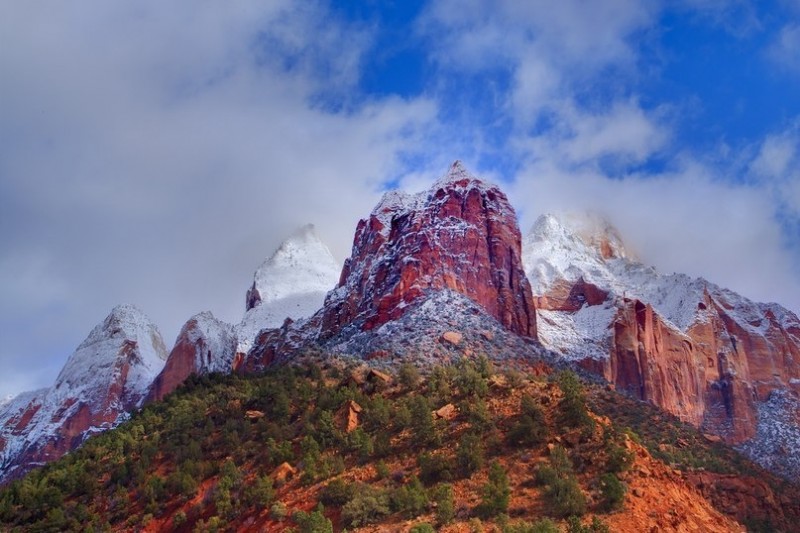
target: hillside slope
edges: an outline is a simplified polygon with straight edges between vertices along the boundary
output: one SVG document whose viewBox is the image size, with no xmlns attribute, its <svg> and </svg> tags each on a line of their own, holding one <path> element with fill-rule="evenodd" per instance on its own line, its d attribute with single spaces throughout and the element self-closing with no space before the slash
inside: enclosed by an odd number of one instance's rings
<svg viewBox="0 0 800 533">
<path fill-rule="evenodd" d="M 408 531 L 413 524 L 437 524 L 441 531 L 468 531 L 480 523 L 489 531 L 522 531 L 523 522 L 566 529 L 570 515 L 597 532 L 603 523 L 615 531 L 745 531 L 742 522 L 788 532 L 800 517 L 797 488 L 782 483 L 730 450 L 705 442 L 702 436 L 666 416 L 651 421 L 652 413 L 610 391 L 593 387 L 585 390 L 570 372 L 547 378 L 539 368 L 495 372 L 486 359 L 464 360 L 453 366 L 434 368 L 422 383 L 415 368 L 405 364 L 394 377 L 327 357 L 322 368 L 312 361 L 245 378 L 216 376 L 192 377 L 188 385 L 137 415 L 117 429 L 91 439 L 82 449 L 0 492 L 0 524 L 11 531 L 37 528 L 82 531 L 89 526 L 117 531 L 283 531 L 296 526 L 301 531 Z M 670 466 L 658 460 L 659 448 L 648 448 L 651 435 L 641 431 L 672 431 L 687 446 L 684 456 L 673 454 Z M 585 393 L 592 405 L 624 406 L 600 416 L 586 409 Z M 623 428 L 622 419 L 638 427 L 638 431 Z"/>
</svg>

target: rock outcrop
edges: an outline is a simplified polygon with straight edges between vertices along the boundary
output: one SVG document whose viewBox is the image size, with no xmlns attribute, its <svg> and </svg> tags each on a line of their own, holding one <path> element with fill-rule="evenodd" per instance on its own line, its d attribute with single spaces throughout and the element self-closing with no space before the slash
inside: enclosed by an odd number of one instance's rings
<svg viewBox="0 0 800 533">
<path fill-rule="evenodd" d="M 102 323 L 98 324 L 69 359 L 51 388 L 20 396 L 4 406 L 0 411 L 0 482 L 19 477 L 32 468 L 58 458 L 81 444 L 88 436 L 115 426 L 126 419 L 130 412 L 141 407 L 152 381 L 163 368 L 166 357 L 166 350 L 158 328 L 135 306 L 117 306 Z"/>
<path fill-rule="evenodd" d="M 232 326 L 216 319 L 210 312 L 203 312 L 193 317 L 183 326 L 163 369 L 153 383 L 148 396 L 148 401 L 159 401 L 179 386 L 192 374 L 204 374 L 212 372 L 231 373 L 236 350 L 237 340 Z"/>
<path fill-rule="evenodd" d="M 775 304 L 759 304 L 702 279 L 676 274 L 666 277 L 630 258 L 615 230 L 605 238 L 601 235 L 609 226 L 592 226 L 601 232 L 585 232 L 586 223 L 576 230 L 569 221 L 548 215 L 539 219 L 525 242 L 526 269 L 538 296 L 540 341 L 614 384 L 617 389 L 661 407 L 708 433 L 721 436 L 729 444 L 743 445 L 753 459 L 762 464 L 784 464 L 782 475 L 800 475 L 800 460 L 790 466 L 762 451 L 775 449 L 775 432 L 761 426 L 771 423 L 758 412 L 776 394 L 787 393 L 796 398 L 800 391 L 800 321 L 793 313 Z"/>
<path fill-rule="evenodd" d="M 467 296 L 508 329 L 524 337 L 536 337 L 535 311 L 529 284 L 524 272 L 521 259 L 521 238 L 514 211 L 502 190 L 477 179 L 466 171 L 460 162 L 455 162 L 445 176 L 426 192 L 411 196 L 395 191 L 386 194 L 369 218 L 361 220 L 357 226 L 351 257 L 346 260 L 338 286 L 326 299 L 321 324 L 323 338 L 335 335 L 344 328 L 354 326 L 363 331 L 373 329 L 401 317 L 407 309 L 433 291 L 450 290 Z"/>
</svg>

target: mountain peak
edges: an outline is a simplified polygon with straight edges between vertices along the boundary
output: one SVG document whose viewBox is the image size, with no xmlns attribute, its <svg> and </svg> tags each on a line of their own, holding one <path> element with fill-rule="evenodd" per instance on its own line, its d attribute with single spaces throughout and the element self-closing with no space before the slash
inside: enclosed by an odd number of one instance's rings
<svg viewBox="0 0 800 533">
<path fill-rule="evenodd" d="M 294 231 L 255 272 L 253 284 L 247 294 L 247 311 L 263 302 L 276 301 L 301 292 L 327 291 L 332 289 L 339 277 L 340 265 L 318 235 L 313 224 L 307 224 Z"/>
<path fill-rule="evenodd" d="M 628 250 L 618 230 L 607 218 L 597 212 L 565 212 L 560 214 L 549 213 L 540 216 L 533 225 L 530 231 L 531 238 L 540 241 L 567 241 L 573 248 L 575 244 L 583 244 L 579 248 L 585 248 L 594 252 L 603 260 L 612 259 L 628 259 L 635 260 L 635 255 Z"/>
</svg>

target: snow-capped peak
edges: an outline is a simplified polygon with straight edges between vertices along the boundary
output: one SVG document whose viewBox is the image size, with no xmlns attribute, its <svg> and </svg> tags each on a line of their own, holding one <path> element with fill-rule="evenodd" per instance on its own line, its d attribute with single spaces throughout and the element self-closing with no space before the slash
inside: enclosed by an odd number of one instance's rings
<svg viewBox="0 0 800 533">
<path fill-rule="evenodd" d="M 297 319 L 311 316 L 322 306 L 327 292 L 333 289 L 339 281 L 341 266 L 318 236 L 313 225 L 308 224 L 297 231 L 281 244 L 274 254 L 262 264 L 256 272 L 254 282 L 248 293 L 248 310 L 236 330 L 238 341 L 237 351 L 242 352 L 248 351 L 255 337 L 261 329 L 279 327 L 288 318 Z"/>
<path fill-rule="evenodd" d="M 464 181 L 468 182 L 464 188 L 477 187 L 483 189 L 496 188 L 496 185 L 481 178 L 478 178 L 467 169 L 460 160 L 456 160 L 450 166 L 446 174 L 437 180 L 430 189 L 430 194 L 434 194 L 440 189 L 444 189 L 453 188 L 454 184 Z"/>
<path fill-rule="evenodd" d="M 257 270 L 254 277 L 254 286 L 260 296 L 261 303 L 276 301 L 299 292 L 320 291 L 329 291 L 338 280 L 341 267 L 316 232 L 313 224 L 308 224 L 299 229 L 283 242 L 273 254 Z M 332 285 L 331 278 L 335 279 Z"/>
<path fill-rule="evenodd" d="M 104 394 L 110 383 L 117 382 L 124 366 L 126 372 L 122 402 L 138 406 L 151 383 L 163 367 L 167 356 L 167 352 L 159 330 L 142 311 L 131 305 L 120 305 L 115 307 L 102 323 L 98 324 L 70 357 L 56 380 L 52 392 L 78 398 L 82 394 Z"/>
</svg>

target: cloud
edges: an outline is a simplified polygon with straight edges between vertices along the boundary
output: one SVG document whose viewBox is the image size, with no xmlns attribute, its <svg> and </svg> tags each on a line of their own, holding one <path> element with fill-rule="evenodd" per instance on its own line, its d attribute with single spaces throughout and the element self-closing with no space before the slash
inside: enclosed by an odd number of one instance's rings
<svg viewBox="0 0 800 533">
<path fill-rule="evenodd" d="M 791 72 L 800 72 L 800 24 L 794 23 L 789 23 L 782 27 L 780 31 L 767 51 L 769 58 L 780 67 Z"/>
<path fill-rule="evenodd" d="M 320 3 L 240 2 L 235 5 L 188 2 L 92 2 L 78 6 L 43 1 L 0 9 L 0 169 L 0 315 L 0 364 L 5 369 L 18 368 L 26 354 L 36 354 L 38 366 L 52 370 L 33 379 L 0 382 L 0 393 L 49 384 L 66 357 L 115 304 L 137 303 L 161 328 L 169 345 L 183 322 L 194 313 L 209 308 L 226 320 L 235 321 L 242 315 L 245 290 L 257 265 L 298 225 L 315 221 L 340 258 L 346 255 L 357 219 L 372 208 L 386 179 L 402 174 L 405 154 L 420 149 L 437 104 L 427 98 L 355 100 L 351 95 L 360 75 L 361 56 L 371 40 L 370 31 L 337 18 Z"/>
</svg>

